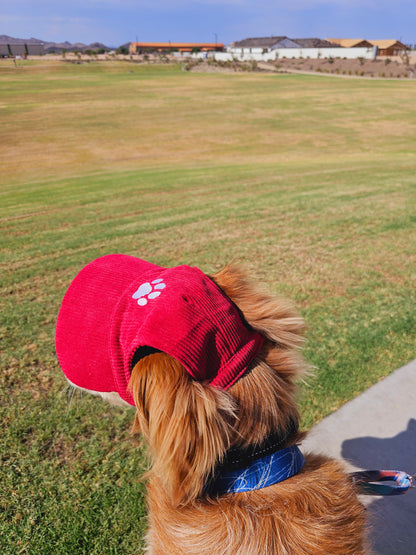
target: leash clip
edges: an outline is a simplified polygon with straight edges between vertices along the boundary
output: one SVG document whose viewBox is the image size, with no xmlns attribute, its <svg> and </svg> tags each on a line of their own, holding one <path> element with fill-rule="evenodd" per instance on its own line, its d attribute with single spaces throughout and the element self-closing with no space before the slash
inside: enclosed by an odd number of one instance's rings
<svg viewBox="0 0 416 555">
<path fill-rule="evenodd" d="M 398 495 L 406 493 L 411 488 L 416 488 L 416 475 L 411 476 L 404 472 L 400 471 L 370 470 L 357 472 L 351 474 L 352 479 L 354 484 L 358 486 L 360 494 L 375 495 Z M 387 481 L 396 483 L 392 485 L 382 484 L 377 482 L 385 482 Z"/>
</svg>

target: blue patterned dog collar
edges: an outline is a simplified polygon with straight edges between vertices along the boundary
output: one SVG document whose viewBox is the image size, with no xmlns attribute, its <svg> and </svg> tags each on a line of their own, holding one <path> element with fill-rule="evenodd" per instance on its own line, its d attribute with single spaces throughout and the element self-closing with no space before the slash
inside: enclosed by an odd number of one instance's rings
<svg viewBox="0 0 416 555">
<path fill-rule="evenodd" d="M 206 491 L 212 495 L 221 495 L 231 493 L 245 492 L 260 489 L 283 481 L 297 474 L 305 464 L 305 460 L 297 445 L 283 449 L 252 462 L 243 469 L 229 470 L 222 470 L 207 486 Z"/>
</svg>

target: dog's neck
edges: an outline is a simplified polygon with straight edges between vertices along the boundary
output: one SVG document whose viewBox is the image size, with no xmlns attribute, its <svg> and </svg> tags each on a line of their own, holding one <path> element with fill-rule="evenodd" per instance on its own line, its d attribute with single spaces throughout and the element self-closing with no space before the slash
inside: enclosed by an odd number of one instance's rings
<svg viewBox="0 0 416 555">
<path fill-rule="evenodd" d="M 259 445 L 252 445 L 245 447 L 237 446 L 229 449 L 217 467 L 216 472 L 232 470 L 242 468 L 246 466 L 250 463 L 256 460 L 276 452 L 289 442 L 287 441 L 297 434 L 299 427 L 298 422 L 291 418 L 285 430 L 274 432 L 266 437 Z"/>
<path fill-rule="evenodd" d="M 300 471 L 305 461 L 298 447 L 294 445 L 282 448 L 292 438 L 298 433 L 298 422 L 291 419 L 286 430 L 277 432 L 270 435 L 259 445 L 244 447 L 237 447 L 229 449 L 220 463 L 216 466 L 214 474 L 208 482 L 205 489 L 210 495 L 220 495 L 228 493 L 255 490 L 288 479 Z"/>
</svg>

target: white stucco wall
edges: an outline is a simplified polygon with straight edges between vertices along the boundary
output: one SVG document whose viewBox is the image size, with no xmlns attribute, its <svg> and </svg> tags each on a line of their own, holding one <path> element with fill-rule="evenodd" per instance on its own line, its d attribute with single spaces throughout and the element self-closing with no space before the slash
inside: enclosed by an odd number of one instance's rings
<svg viewBox="0 0 416 555">
<path fill-rule="evenodd" d="M 213 58 L 218 61 L 229 61 L 233 60 L 244 61 L 275 61 L 282 58 L 309 58 L 313 59 L 322 58 L 345 58 L 352 59 L 356 58 L 375 59 L 376 53 L 376 47 L 371 48 L 304 48 L 300 49 L 296 48 L 285 48 L 277 49 L 264 53 L 262 48 L 256 49 L 229 48 L 227 52 L 208 53 L 208 57 Z M 201 58 L 205 56 L 201 53 L 191 55 L 192 57 Z"/>
</svg>

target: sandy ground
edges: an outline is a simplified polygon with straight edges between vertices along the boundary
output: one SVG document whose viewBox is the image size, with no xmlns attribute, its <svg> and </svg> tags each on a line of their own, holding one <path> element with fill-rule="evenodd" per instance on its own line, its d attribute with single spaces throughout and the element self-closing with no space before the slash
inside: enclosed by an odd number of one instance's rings
<svg viewBox="0 0 416 555">
<path fill-rule="evenodd" d="M 330 58 L 331 59 L 279 59 L 275 62 L 216 62 L 212 60 L 205 61 L 186 58 L 181 59 L 176 57 L 152 55 L 148 56 L 112 55 L 106 54 L 91 56 L 68 53 L 64 56 L 58 55 L 30 56 L 29 59 L 41 61 L 75 63 L 85 63 L 97 61 L 126 61 L 132 63 L 179 63 L 184 64 L 184 69 L 195 72 L 217 72 L 226 73 L 246 71 L 258 71 L 278 73 L 309 73 L 328 74 L 349 77 L 382 78 L 395 78 L 416 79 L 416 52 L 412 52 L 406 60 L 396 57 L 379 57 L 375 60 Z"/>
<path fill-rule="evenodd" d="M 248 62 L 232 62 L 218 63 L 209 61 L 195 64 L 191 61 L 188 65 L 189 71 L 208 72 L 219 71 L 223 72 L 248 71 L 265 71 L 283 73 L 308 73 L 329 74 L 347 77 L 388 78 L 416 78 L 415 60 L 409 60 L 408 65 L 399 59 L 379 58 L 373 61 L 361 59 L 281 59 L 271 63 L 260 62 L 256 63 Z"/>
</svg>

